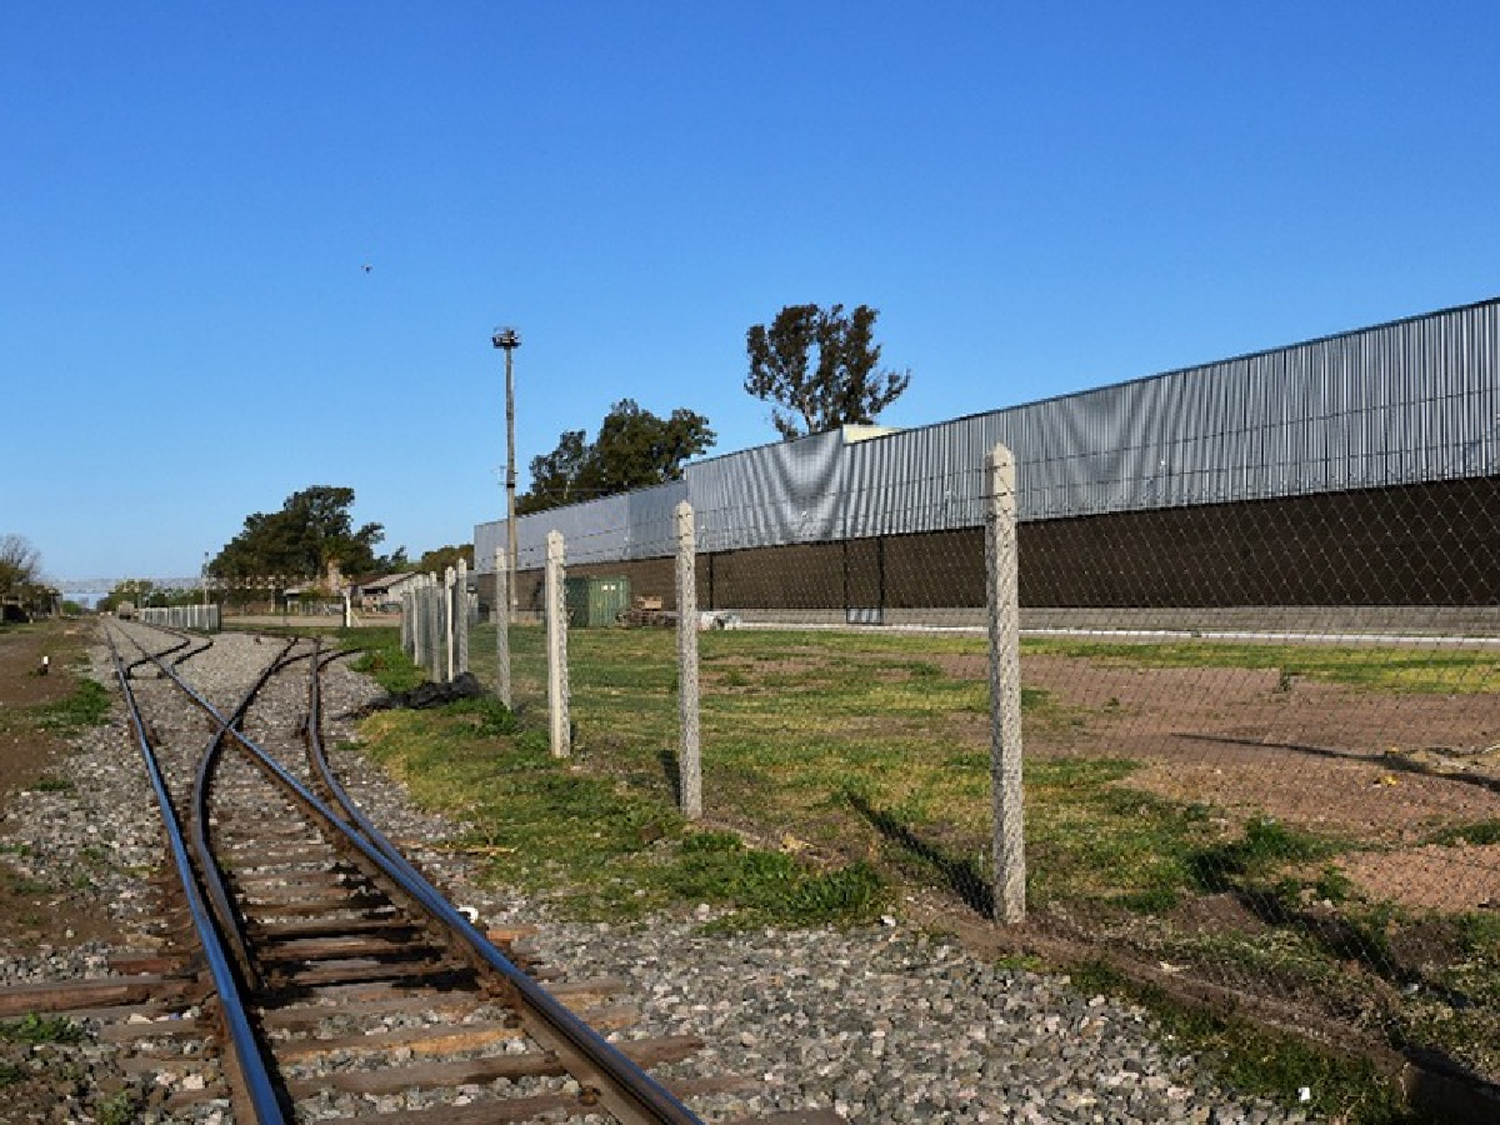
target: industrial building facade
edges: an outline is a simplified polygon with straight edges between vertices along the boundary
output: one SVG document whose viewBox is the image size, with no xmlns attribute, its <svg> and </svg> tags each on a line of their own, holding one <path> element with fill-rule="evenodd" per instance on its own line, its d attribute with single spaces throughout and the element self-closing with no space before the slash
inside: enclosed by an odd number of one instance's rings
<svg viewBox="0 0 1500 1125">
<path fill-rule="evenodd" d="M 518 519 L 519 605 L 535 606 L 547 532 L 565 534 L 570 574 L 623 574 L 637 593 L 672 599 L 673 509 L 686 499 L 697 516 L 699 604 L 765 618 L 825 618 L 871 623 L 963 616 L 983 604 L 983 464 L 988 449 L 1003 442 L 1017 458 L 1021 601 L 1025 607 L 1500 606 L 1500 299 L 902 432 L 850 428 L 691 463 L 681 481 Z M 493 553 L 506 542 L 504 521 L 477 525 L 474 538 L 482 593 L 493 588 Z"/>
</svg>

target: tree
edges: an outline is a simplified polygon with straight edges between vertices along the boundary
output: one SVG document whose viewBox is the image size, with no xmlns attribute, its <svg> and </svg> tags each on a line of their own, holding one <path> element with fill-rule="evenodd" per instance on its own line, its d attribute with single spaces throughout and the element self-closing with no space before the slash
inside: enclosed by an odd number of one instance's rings
<svg viewBox="0 0 1500 1125">
<path fill-rule="evenodd" d="M 25 598 L 29 595 L 31 588 L 39 582 L 40 564 L 40 555 L 25 537 L 14 533 L 0 534 L 0 594 Z"/>
<path fill-rule="evenodd" d="M 910 383 L 910 371 L 878 370 L 881 348 L 873 342 L 873 327 L 879 311 L 862 304 L 846 316 L 841 303 L 824 310 L 813 304 L 785 306 L 768 328 L 757 324 L 747 331 L 748 374 L 744 386 L 748 394 L 787 408 L 786 412 L 772 407 L 772 422 L 785 440 L 853 424 L 872 424 L 882 410 L 902 394 Z M 816 348 L 816 363 L 810 358 Z"/>
<path fill-rule="evenodd" d="M 595 442 L 586 443 L 584 430 L 564 431 L 555 450 L 531 460 L 532 487 L 516 501 L 517 514 L 534 513 L 570 503 L 649 487 L 682 477 L 684 462 L 712 447 L 716 436 L 705 417 L 687 409 L 675 409 L 666 420 L 640 408 L 634 400 L 624 399 L 614 404 L 602 422 Z"/>
<path fill-rule="evenodd" d="M 23 608 L 30 611 L 48 611 L 55 592 L 43 583 L 40 568 L 40 554 L 23 535 L 11 533 L 0 534 L 0 596 L 17 599 Z"/>
<path fill-rule="evenodd" d="M 530 464 L 532 487 L 517 499 L 516 508 L 519 514 L 541 511 L 589 498 L 572 494 L 579 483 L 591 450 L 583 430 L 563 432 L 555 451 L 534 457 Z"/>
<path fill-rule="evenodd" d="M 472 543 L 460 545 L 448 545 L 423 553 L 414 569 L 421 573 L 431 573 L 441 575 L 450 567 L 456 568 L 458 562 L 461 558 L 471 572 L 473 568 L 473 555 L 474 549 Z"/>
<path fill-rule="evenodd" d="M 290 579 L 313 580 L 326 575 L 334 562 L 347 576 L 376 570 L 374 548 L 383 538 L 383 526 L 370 522 L 354 531 L 349 510 L 356 496 L 351 488 L 314 486 L 291 495 L 278 513 L 254 513 L 246 518 L 242 530 L 207 567 L 211 576 L 231 581 L 260 576 L 280 575 Z"/>
<path fill-rule="evenodd" d="M 373 571 L 383 574 L 390 574 L 409 571 L 413 568 L 407 554 L 405 545 L 396 548 L 394 552 L 387 555 L 378 555 L 374 560 Z"/>
</svg>

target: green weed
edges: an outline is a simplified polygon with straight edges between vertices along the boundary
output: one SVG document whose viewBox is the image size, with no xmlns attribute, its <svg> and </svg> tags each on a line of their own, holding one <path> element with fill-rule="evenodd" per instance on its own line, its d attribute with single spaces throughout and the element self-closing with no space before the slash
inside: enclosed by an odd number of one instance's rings
<svg viewBox="0 0 1500 1125">
<path fill-rule="evenodd" d="M 95 1115 L 98 1125 L 129 1125 L 138 1120 L 146 1105 L 145 1099 L 137 1092 L 126 1089 L 117 1092 L 96 1102 L 94 1107 Z"/>
<path fill-rule="evenodd" d="M 1427 843 L 1442 845 L 1465 844 L 1475 846 L 1500 844 L 1500 820 L 1488 820 L 1461 825 L 1451 826 L 1430 834 L 1426 839 Z"/>
<path fill-rule="evenodd" d="M 467 701 L 424 713 L 382 712 L 365 721 L 362 742 L 369 755 L 403 777 L 423 804 L 460 814 L 474 827 L 453 845 L 490 858 L 494 878 L 550 898 L 563 910 L 584 918 L 630 918 L 652 910 L 691 907 L 703 901 L 726 907 L 757 923 L 814 924 L 867 917 L 880 890 L 872 872 L 857 865 L 821 872 L 779 853 L 705 846 L 702 835 L 687 833 L 679 814 L 660 799 L 607 776 L 587 773 L 549 755 L 546 734 L 532 730 L 515 732 L 515 718 L 496 703 Z"/>
<path fill-rule="evenodd" d="M 1217 893 L 1242 887 L 1255 880 L 1265 878 L 1278 867 L 1326 858 L 1342 849 L 1339 844 L 1284 825 L 1270 818 L 1254 817 L 1246 823 L 1243 838 L 1200 850 L 1190 857 L 1189 869 L 1196 887 L 1207 893 Z"/>
<path fill-rule="evenodd" d="M 809 925 L 867 920 L 882 902 L 882 881 L 869 865 L 857 864 L 827 872 L 813 871 L 786 854 L 746 848 L 739 838 L 726 832 L 692 833 L 681 841 L 677 861 L 667 872 L 667 882 L 683 901 L 702 901 L 725 905 L 743 913 L 735 922 L 746 925 L 778 924 Z"/>
<path fill-rule="evenodd" d="M 79 1043 L 87 1036 L 84 1029 L 79 1025 L 63 1017 L 54 1017 L 31 1013 L 18 1020 L 0 1023 L 0 1041 L 30 1044 L 55 1043 Z"/>
<path fill-rule="evenodd" d="M 1163 1038 L 1175 1047 L 1204 1057 L 1213 1070 L 1238 1092 L 1265 1096 L 1287 1107 L 1307 1110 L 1320 1119 L 1340 1120 L 1352 1125 L 1414 1125 L 1421 1120 L 1407 1109 L 1399 1085 L 1377 1072 L 1368 1059 L 1334 1052 L 1306 1040 L 1172 997 L 1156 986 L 1132 981 L 1104 962 L 1091 962 L 1071 968 L 1073 986 L 1086 993 L 1106 992 L 1135 1002 L 1151 1012 Z M 1302 1102 L 1301 1090 L 1307 1089 L 1310 1101 Z"/>
<path fill-rule="evenodd" d="M 1380 647 L 1260 644 L 1209 640 L 1169 643 L 1122 643 L 1029 638 L 1022 642 L 1022 654 L 1058 655 L 1116 666 L 1171 668 L 1228 667 L 1277 671 L 1276 691 L 1291 691 L 1298 677 L 1352 685 L 1374 691 L 1401 693 L 1481 693 L 1494 690 L 1500 668 L 1492 655 L 1482 652 L 1387 646 Z"/>
<path fill-rule="evenodd" d="M 111 701 L 108 689 L 92 679 L 78 679 L 72 693 L 60 700 L 39 706 L 34 710 L 40 727 L 64 734 L 75 734 L 103 723 L 108 715 Z"/>
<path fill-rule="evenodd" d="M 1026 773 L 1029 867 L 1033 873 L 1028 893 L 1037 905 L 1080 896 L 1103 899 L 1135 912 L 1157 914 L 1170 910 L 1193 888 L 1192 857 L 1218 836 L 1208 807 L 1167 800 L 1119 785 L 1139 767 L 1127 759 L 1062 759 L 1031 762 Z"/>
<path fill-rule="evenodd" d="M 356 651 L 361 654 L 352 665 L 354 670 L 370 675 L 390 694 L 396 694 L 413 689 L 426 681 L 425 673 L 414 665 L 401 646 L 399 629 L 391 627 L 378 627 L 338 631 L 338 644 L 346 651 Z"/>
</svg>

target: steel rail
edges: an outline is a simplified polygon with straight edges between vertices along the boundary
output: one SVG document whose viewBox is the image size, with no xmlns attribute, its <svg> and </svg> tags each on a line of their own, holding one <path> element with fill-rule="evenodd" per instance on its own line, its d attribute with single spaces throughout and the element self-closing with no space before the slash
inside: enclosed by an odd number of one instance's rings
<svg viewBox="0 0 1500 1125">
<path fill-rule="evenodd" d="M 572 1075 L 619 1120 L 633 1125 L 702 1125 L 702 1121 L 648 1073 L 544 989 L 498 950 L 404 857 L 396 860 L 383 849 L 399 854 L 377 831 L 372 839 L 286 771 L 272 756 L 227 722 L 217 708 L 159 659 L 156 665 L 218 724 L 222 732 L 238 743 L 256 764 L 329 828 L 341 836 L 475 955 L 480 962 L 502 978 L 523 1014 L 530 1011 L 537 1019 L 527 1021 L 529 1031 L 545 1046 L 578 1068 Z M 314 680 L 319 669 L 316 659 L 311 666 Z"/>
<path fill-rule="evenodd" d="M 197 638 L 192 634 L 162 625 L 138 621 L 137 624 L 160 631 L 178 639 L 178 642 L 156 655 L 164 657 L 178 652 L 172 663 L 180 665 L 188 659 L 212 647 L 214 642 L 211 637 L 205 638 L 203 644 L 197 648 L 190 647 Z M 148 662 L 149 658 L 145 646 L 132 637 L 131 642 L 144 654 L 138 659 L 132 660 L 126 667 L 127 673 Z M 180 652 L 185 648 L 189 648 L 188 652 Z"/>
<path fill-rule="evenodd" d="M 367 841 L 393 862 L 409 870 L 414 876 L 421 877 L 419 872 L 367 817 L 340 782 L 327 759 L 324 750 L 321 727 L 321 680 L 316 674 L 309 679 L 308 713 L 303 726 L 302 733 L 311 769 L 331 798 L 334 805 L 343 811 L 349 824 L 364 836 Z M 315 639 L 314 665 L 318 665 L 321 640 Z M 337 654 L 328 658 L 328 664 L 343 654 Z"/>
<path fill-rule="evenodd" d="M 233 902 L 218 865 L 213 859 L 208 836 L 209 813 L 208 804 L 211 777 L 225 743 L 224 727 L 219 727 L 199 761 L 191 803 L 192 815 L 190 819 L 194 849 L 199 859 L 201 873 L 207 893 L 225 939 L 232 948 L 246 984 L 252 990 L 259 989 L 262 983 L 260 971 L 244 938 L 243 918 Z M 256 697 L 271 677 L 298 658 L 289 655 L 298 641 L 290 639 L 258 678 L 229 718 L 229 727 L 238 728 Z"/>
<path fill-rule="evenodd" d="M 345 812 L 349 826 L 360 833 L 369 844 L 424 892 L 423 904 L 433 916 L 485 964 L 502 974 L 521 1002 L 543 1021 L 543 1028 L 528 1028 L 552 1049 L 572 1061 L 581 1062 L 611 1081 L 612 1085 L 596 1091 L 612 1112 L 623 1121 L 697 1123 L 701 1120 L 645 1071 L 560 1003 L 491 944 L 368 819 L 335 776 L 324 754 L 321 735 L 321 692 L 316 654 L 311 667 L 308 719 L 304 727 L 310 762 L 336 804 Z M 628 1092 L 628 1100 L 620 1101 L 619 1092 Z M 649 1116 L 637 1116 L 644 1108 Z"/>
<path fill-rule="evenodd" d="M 143 717 L 113 637 L 106 631 L 111 657 L 118 676 L 136 738 L 160 810 L 175 865 L 219 1001 L 218 1009 L 230 1044 L 231 1065 L 241 1079 L 240 1087 L 260 1125 L 284 1125 L 288 1121 L 261 1051 L 260 1043 L 249 1021 L 231 960 L 226 952 L 199 889 L 181 827 L 145 725 Z"/>
<path fill-rule="evenodd" d="M 244 938 L 242 920 L 215 861 L 207 836 L 209 817 L 207 807 L 211 776 L 224 742 L 223 727 L 214 733 L 199 762 L 191 801 L 189 821 L 193 850 L 198 860 L 197 873 L 217 922 L 219 936 L 230 948 L 241 975 L 241 984 L 253 990 L 261 986 L 260 972 Z M 298 657 L 288 656 L 298 640 L 291 637 L 262 672 L 230 716 L 229 726 L 239 726 L 259 692 L 274 674 Z M 150 627 L 184 638 L 183 643 L 153 655 L 134 637 L 127 638 L 144 655 L 126 668 L 155 661 L 165 674 L 161 659 L 183 647 L 191 638 L 179 631 L 143 622 Z M 171 662 L 176 666 L 204 649 L 200 648 L 176 658 Z"/>
</svg>

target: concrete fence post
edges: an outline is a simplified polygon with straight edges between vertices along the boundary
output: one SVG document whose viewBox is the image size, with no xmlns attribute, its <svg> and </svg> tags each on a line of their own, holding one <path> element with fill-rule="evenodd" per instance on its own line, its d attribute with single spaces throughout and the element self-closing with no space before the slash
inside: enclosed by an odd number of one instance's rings
<svg viewBox="0 0 1500 1125">
<path fill-rule="evenodd" d="M 699 819 L 702 814 L 702 781 L 700 747 L 700 714 L 698 642 L 699 626 L 696 589 L 696 548 L 694 514 L 690 504 L 683 500 L 675 510 L 677 543 L 676 574 L 677 634 L 680 732 L 679 761 L 679 798 L 682 814 L 689 819 Z"/>
<path fill-rule="evenodd" d="M 460 558 L 456 564 L 456 572 L 454 598 L 455 606 L 455 667 L 457 675 L 469 672 L 469 641 L 470 607 L 468 588 L 468 571 L 466 559 Z"/>
<path fill-rule="evenodd" d="M 512 708 L 512 687 L 509 625 L 510 583 L 506 553 L 503 548 L 496 548 L 494 552 L 495 591 L 492 606 L 492 618 L 496 627 L 496 694 L 506 708 Z"/>
<path fill-rule="evenodd" d="M 426 671 L 426 655 L 424 642 L 425 620 L 425 576 L 419 575 L 415 581 L 410 595 L 412 620 L 411 627 L 411 655 L 414 665 Z"/>
<path fill-rule="evenodd" d="M 546 597 L 546 632 L 548 659 L 548 692 L 551 754 L 556 757 L 569 757 L 571 752 L 569 681 L 567 658 L 567 617 L 564 537 L 559 531 L 548 532 L 546 543 L 545 593 Z"/>
<path fill-rule="evenodd" d="M 456 610 L 456 591 L 457 585 L 455 568 L 450 566 L 444 570 L 439 601 L 439 611 L 443 636 L 443 682 L 451 683 L 455 677 L 456 651 L 456 632 L 459 627 Z"/>
<path fill-rule="evenodd" d="M 410 659 L 414 653 L 413 642 L 413 599 L 409 590 L 401 594 L 401 609 L 400 642 L 402 650 Z"/>
<path fill-rule="evenodd" d="M 426 672 L 428 668 L 428 658 L 426 637 L 427 621 L 427 604 L 426 597 L 427 575 L 419 575 L 413 593 L 414 617 L 413 627 L 414 663 Z"/>
<path fill-rule="evenodd" d="M 1025 890 L 1026 877 L 1023 819 L 1021 701 L 1019 651 L 1019 614 L 1016 522 L 1016 469 L 1013 453 L 998 443 L 991 451 L 985 465 L 985 550 L 988 596 L 988 623 L 991 707 L 991 777 L 993 812 L 994 910 L 997 922 L 1014 923 L 1024 921 L 1026 911 Z"/>
<path fill-rule="evenodd" d="M 442 647 L 441 642 L 441 623 L 439 611 L 438 577 L 430 572 L 425 578 L 423 595 L 424 601 L 423 625 L 424 631 L 424 651 L 427 657 L 426 670 L 430 680 L 436 682 L 441 679 Z"/>
</svg>

